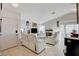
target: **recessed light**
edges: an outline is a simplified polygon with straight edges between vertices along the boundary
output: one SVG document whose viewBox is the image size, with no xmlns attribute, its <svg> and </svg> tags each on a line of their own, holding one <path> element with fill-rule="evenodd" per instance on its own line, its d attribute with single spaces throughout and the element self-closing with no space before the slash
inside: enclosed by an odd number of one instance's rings
<svg viewBox="0 0 79 59">
<path fill-rule="evenodd" d="M 12 3 L 12 6 L 16 8 L 20 5 L 17 3 Z"/>
<path fill-rule="evenodd" d="M 52 14 L 55 14 L 55 12 L 52 12 Z"/>
</svg>

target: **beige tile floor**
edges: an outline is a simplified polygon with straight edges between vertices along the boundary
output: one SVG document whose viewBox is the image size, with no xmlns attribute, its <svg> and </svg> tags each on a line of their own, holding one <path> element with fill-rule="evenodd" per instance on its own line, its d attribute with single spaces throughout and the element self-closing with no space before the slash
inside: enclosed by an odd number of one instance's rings
<svg viewBox="0 0 79 59">
<path fill-rule="evenodd" d="M 55 46 L 49 45 L 46 44 L 46 48 L 43 52 L 38 55 L 28 49 L 23 46 L 20 45 L 6 50 L 0 52 L 0 55 L 5 56 L 64 56 L 63 50 L 64 46 L 64 40 L 62 36 L 58 36 L 60 37 L 59 40 L 59 41 Z"/>
<path fill-rule="evenodd" d="M 2 56 L 61 56 L 59 55 L 63 56 L 63 53 L 60 53 L 60 51 L 58 51 L 57 45 L 54 46 L 50 45 L 46 45 L 46 49 L 41 53 L 38 55 L 28 49 L 23 46 L 17 46 L 3 51 L 1 53 Z"/>
<path fill-rule="evenodd" d="M 4 56 L 26 56 L 24 55 L 29 56 L 35 56 L 37 55 L 28 49 L 22 46 L 17 46 L 3 51 L 0 53 Z"/>
</svg>

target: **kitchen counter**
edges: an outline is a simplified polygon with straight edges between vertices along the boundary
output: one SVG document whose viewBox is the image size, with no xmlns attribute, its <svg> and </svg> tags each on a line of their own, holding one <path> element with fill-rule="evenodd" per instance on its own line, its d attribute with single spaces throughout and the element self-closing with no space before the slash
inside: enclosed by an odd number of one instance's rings
<svg viewBox="0 0 79 59">
<path fill-rule="evenodd" d="M 79 38 L 73 37 L 66 37 L 64 38 L 75 40 L 79 40 Z"/>
</svg>

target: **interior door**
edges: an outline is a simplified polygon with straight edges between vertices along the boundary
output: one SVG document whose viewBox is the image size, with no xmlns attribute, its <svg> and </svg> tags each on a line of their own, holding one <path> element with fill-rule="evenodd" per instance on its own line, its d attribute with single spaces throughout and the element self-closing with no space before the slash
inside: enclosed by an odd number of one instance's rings
<svg viewBox="0 0 79 59">
<path fill-rule="evenodd" d="M 3 50 L 17 45 L 18 43 L 18 39 L 16 35 L 16 31 L 17 27 L 16 29 L 17 24 L 17 20 L 16 19 L 8 18 L 2 18 L 1 29 L 0 42 L 0 50 Z"/>
<path fill-rule="evenodd" d="M 1 5 L 0 8 L 1 6 L 0 13 L 0 19 L 2 19 L 0 22 L 0 50 L 2 50 L 12 47 L 16 46 L 18 43 L 18 37 L 16 35 L 17 30 L 16 32 L 17 29 L 18 31 L 18 21 L 19 17 L 18 13 L 13 10 L 14 11 L 10 10 L 13 9 L 9 7 L 11 6 L 8 4 L 3 3 L 2 5 L 0 4 Z M 7 7 L 8 7 L 8 8 L 7 9 Z"/>
</svg>

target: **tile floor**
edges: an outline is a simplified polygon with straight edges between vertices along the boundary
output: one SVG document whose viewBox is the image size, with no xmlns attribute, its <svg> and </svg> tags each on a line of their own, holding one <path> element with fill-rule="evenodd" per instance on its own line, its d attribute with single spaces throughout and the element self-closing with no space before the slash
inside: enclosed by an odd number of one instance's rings
<svg viewBox="0 0 79 59">
<path fill-rule="evenodd" d="M 63 51 L 62 54 L 60 50 L 59 52 L 59 49 L 56 44 L 55 46 L 50 45 L 46 45 L 46 49 L 41 53 L 38 55 L 28 49 L 23 46 L 17 46 L 3 51 L 1 53 L 2 56 L 64 56 Z"/>
<path fill-rule="evenodd" d="M 65 37 L 61 35 L 63 35 L 62 32 L 61 32 L 58 38 L 60 38 L 57 40 L 59 40 L 57 44 L 55 46 L 49 45 L 46 44 L 46 48 L 43 52 L 38 55 L 28 49 L 23 46 L 20 46 L 20 45 L 6 50 L 0 52 L 0 55 L 5 56 L 64 56 L 63 50 L 65 46 L 64 45 L 64 41 L 63 37 Z"/>
</svg>

